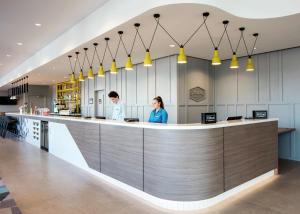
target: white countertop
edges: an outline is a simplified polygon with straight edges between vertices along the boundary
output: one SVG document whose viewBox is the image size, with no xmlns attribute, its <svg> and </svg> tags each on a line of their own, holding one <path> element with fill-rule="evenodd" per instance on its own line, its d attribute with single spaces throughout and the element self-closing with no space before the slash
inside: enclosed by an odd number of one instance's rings
<svg viewBox="0 0 300 214">
<path fill-rule="evenodd" d="M 144 122 L 132 122 L 118 121 L 105 119 L 99 119 L 93 118 L 87 119 L 80 117 L 59 116 L 55 116 L 49 115 L 51 116 L 32 115 L 28 114 L 10 113 L 6 113 L 7 116 L 22 116 L 34 119 L 46 120 L 50 119 L 59 120 L 74 121 L 81 122 L 94 123 L 110 125 L 116 125 L 123 126 L 140 128 L 163 129 L 202 129 L 221 128 L 226 127 L 243 125 L 259 123 L 266 122 L 274 121 L 278 121 L 278 118 L 262 119 L 257 119 L 253 120 L 253 119 L 230 121 L 221 121 L 216 123 L 210 124 L 192 123 L 194 124 L 164 124 Z"/>
</svg>

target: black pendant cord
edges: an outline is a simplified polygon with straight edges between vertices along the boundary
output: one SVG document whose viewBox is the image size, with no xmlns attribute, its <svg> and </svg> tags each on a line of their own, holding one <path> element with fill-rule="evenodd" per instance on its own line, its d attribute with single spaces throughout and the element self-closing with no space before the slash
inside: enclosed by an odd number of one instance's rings
<svg viewBox="0 0 300 214">
<path fill-rule="evenodd" d="M 68 56 L 71 69 L 72 73 L 73 74 L 74 74 L 74 70 L 71 62 L 71 57 L 73 56 L 70 55 Z"/>
<path fill-rule="evenodd" d="M 180 47 L 181 46 L 179 42 L 168 32 L 164 26 L 162 26 L 162 24 L 160 22 L 159 18 L 160 17 L 156 18 L 158 15 L 159 14 L 154 14 L 154 17 L 158 25 L 159 26 L 163 29 L 168 36 Z"/>
<path fill-rule="evenodd" d="M 136 31 L 132 44 L 132 45 L 129 53 L 130 57 L 133 51 L 134 46 L 136 41 L 136 39 L 138 35 L 138 31 Z M 139 24 L 138 23 L 138 25 L 139 25 Z"/>
<path fill-rule="evenodd" d="M 107 43 L 106 42 L 107 48 L 108 50 L 112 59 L 114 59 L 112 52 L 108 43 L 109 39 L 110 38 L 105 38 L 105 39 Z"/>
<path fill-rule="evenodd" d="M 125 51 L 128 57 L 130 54 L 127 49 L 125 45 L 122 37 L 123 35 L 123 31 L 120 31 L 118 32 L 120 40 Z"/>
<path fill-rule="evenodd" d="M 100 63 L 102 66 L 106 55 L 106 54 L 108 47 L 108 43 L 107 41 L 106 45 L 102 59 Z M 97 60 L 100 60 L 99 55 L 98 56 L 99 59 Z"/>
<path fill-rule="evenodd" d="M 241 31 L 241 35 L 244 45 L 246 49 L 247 55 L 250 56 L 248 48 L 245 40 L 243 31 Z"/>
<path fill-rule="evenodd" d="M 183 46 L 186 46 L 187 43 L 190 42 L 190 41 L 202 27 L 204 24 L 204 20 L 199 27 L 195 30 L 187 40 L 184 44 L 183 42 Z"/>
<path fill-rule="evenodd" d="M 242 39 L 242 34 L 241 34 L 236 48 L 235 51 L 235 53 L 237 53 L 240 43 Z"/>
<path fill-rule="evenodd" d="M 92 67 L 94 60 L 96 52 L 96 50 L 98 43 L 94 43 L 93 46 L 94 44 L 94 50 L 91 63 L 90 66 L 91 67 Z"/>
<path fill-rule="evenodd" d="M 258 33 L 254 33 L 253 35 L 255 38 L 255 40 L 252 48 L 251 55 L 252 57 L 254 50 L 254 49 L 256 45 L 259 33 L 258 35 Z"/>
<path fill-rule="evenodd" d="M 225 27 L 225 28 L 218 43 L 217 48 L 219 48 L 223 38 L 227 30 L 228 25 L 229 21 L 228 23 L 226 19 L 226 23 L 224 27 Z"/>
<path fill-rule="evenodd" d="M 226 27 L 225 24 L 224 25 L 224 26 L 224 27 L 226 34 L 230 47 L 232 51 L 232 53 L 236 53 L 233 48 L 229 35 L 227 29 L 228 23 Z M 224 21 L 222 22 L 224 23 Z"/>
<path fill-rule="evenodd" d="M 91 64 L 89 59 L 87 53 L 88 48 L 84 48 L 85 52 L 85 57 L 91 69 Z"/>
<path fill-rule="evenodd" d="M 151 48 L 152 44 L 154 40 L 155 35 L 157 31 L 158 26 L 158 22 L 157 22 L 153 33 L 152 36 L 150 43 L 147 49 L 147 45 L 146 47 L 145 43 L 142 38 L 139 31 L 139 27 L 136 27 L 137 33 L 146 51 L 149 51 Z M 154 16 L 157 15 L 156 13 Z"/>
<path fill-rule="evenodd" d="M 80 52 L 75 52 L 76 56 L 76 61 L 78 61 L 78 63 L 80 71 L 82 71 L 82 67 L 80 63 L 79 56 Z M 75 69 L 75 71 L 76 71 L 76 70 Z"/>
<path fill-rule="evenodd" d="M 82 71 L 84 68 L 85 63 L 86 59 L 86 52 L 84 55 L 83 62 L 81 68 Z"/>
<path fill-rule="evenodd" d="M 113 59 L 116 59 L 119 49 L 121 42 L 121 38 L 120 36 L 118 43 L 116 51 Z M 123 32 L 122 31 L 122 33 L 123 33 Z"/>
<path fill-rule="evenodd" d="M 204 22 L 205 27 L 207 31 L 212 44 L 214 49 L 216 48 L 215 44 L 210 33 L 210 32 L 206 23 L 207 18 L 209 14 L 207 16 L 204 12 L 203 16 Z"/>
</svg>

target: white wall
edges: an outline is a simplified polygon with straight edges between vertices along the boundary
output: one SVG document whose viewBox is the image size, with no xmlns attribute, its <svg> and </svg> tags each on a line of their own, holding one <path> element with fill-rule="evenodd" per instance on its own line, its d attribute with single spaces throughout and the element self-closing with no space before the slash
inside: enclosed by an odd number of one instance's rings
<svg viewBox="0 0 300 214">
<path fill-rule="evenodd" d="M 162 97 L 165 103 L 165 107 L 169 115 L 169 123 L 177 123 L 177 56 L 171 56 L 153 60 L 153 66 L 148 68 L 143 66 L 143 64 L 139 64 L 135 66 L 133 71 L 126 71 L 123 69 L 119 69 L 118 75 L 112 75 L 108 72 L 106 72 L 105 78 L 95 76 L 95 80 L 90 80 L 86 79 L 82 84 L 81 94 L 82 100 L 81 104 L 82 114 L 87 115 L 89 110 L 92 117 L 95 112 L 95 104 L 93 104 L 88 104 L 88 98 L 93 98 L 94 102 L 95 103 L 95 91 L 100 90 L 105 90 L 105 94 L 107 95 L 109 92 L 113 90 L 118 92 L 122 100 L 127 106 L 127 112 L 126 117 L 138 117 L 142 121 L 147 121 L 149 117 L 150 112 L 152 109 L 151 103 L 153 98 L 158 95 Z M 107 96 L 106 97 L 106 105 L 105 114 L 108 118 L 111 116 L 112 106 L 110 101 Z"/>
</svg>

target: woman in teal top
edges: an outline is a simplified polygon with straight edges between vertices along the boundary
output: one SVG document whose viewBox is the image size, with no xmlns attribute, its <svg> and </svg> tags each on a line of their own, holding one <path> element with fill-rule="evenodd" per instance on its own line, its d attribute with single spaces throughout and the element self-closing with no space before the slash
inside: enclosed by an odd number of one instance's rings
<svg viewBox="0 0 300 214">
<path fill-rule="evenodd" d="M 155 97 L 153 100 L 152 106 L 153 105 L 154 109 L 151 113 L 148 122 L 157 123 L 167 123 L 168 121 L 168 114 L 166 110 L 164 108 L 164 104 L 161 97 L 159 96 Z"/>
</svg>

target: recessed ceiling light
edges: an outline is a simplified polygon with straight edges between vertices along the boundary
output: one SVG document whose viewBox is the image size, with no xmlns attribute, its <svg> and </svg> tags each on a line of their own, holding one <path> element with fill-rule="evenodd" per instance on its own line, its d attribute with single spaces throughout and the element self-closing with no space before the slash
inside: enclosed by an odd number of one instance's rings
<svg viewBox="0 0 300 214">
<path fill-rule="evenodd" d="M 66 79 L 69 78 L 65 76 L 64 78 Z"/>
<path fill-rule="evenodd" d="M 174 44 L 170 44 L 169 47 L 174 48 L 176 46 Z"/>
<path fill-rule="evenodd" d="M 11 57 L 11 55 L 10 54 L 6 54 L 7 57 Z"/>
<path fill-rule="evenodd" d="M 254 51 L 255 50 L 258 48 L 254 47 Z"/>
<path fill-rule="evenodd" d="M 22 42 L 18 42 L 17 45 L 22 46 L 24 44 Z"/>
<path fill-rule="evenodd" d="M 39 23 L 35 23 L 35 26 L 40 27 L 43 25 Z"/>
</svg>

